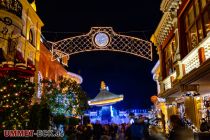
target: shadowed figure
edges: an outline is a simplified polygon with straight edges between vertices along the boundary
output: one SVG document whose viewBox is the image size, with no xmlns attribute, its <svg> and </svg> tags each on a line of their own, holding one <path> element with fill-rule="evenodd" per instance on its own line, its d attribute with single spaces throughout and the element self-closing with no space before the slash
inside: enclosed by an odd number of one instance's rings
<svg viewBox="0 0 210 140">
<path fill-rule="evenodd" d="M 147 138 L 148 133 L 147 135 L 148 132 L 147 131 L 148 129 L 144 122 L 144 119 L 142 118 L 138 118 L 140 119 L 135 119 L 134 123 L 127 129 L 126 136 L 128 140 L 143 140 L 146 136 Z"/>
<path fill-rule="evenodd" d="M 168 140 L 193 140 L 194 138 L 192 130 L 189 130 L 191 129 L 185 127 L 178 115 L 171 115 L 170 117 L 170 121 L 172 128 L 170 132 Z"/>
<path fill-rule="evenodd" d="M 203 132 L 209 131 L 210 127 L 209 129 L 207 121 L 203 118 L 201 120 L 200 131 Z"/>
</svg>

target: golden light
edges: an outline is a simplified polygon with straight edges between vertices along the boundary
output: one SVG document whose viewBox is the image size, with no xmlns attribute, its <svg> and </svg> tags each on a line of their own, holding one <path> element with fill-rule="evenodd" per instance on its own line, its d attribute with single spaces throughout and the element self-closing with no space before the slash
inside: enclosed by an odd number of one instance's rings
<svg viewBox="0 0 210 140">
<path fill-rule="evenodd" d="M 115 103 L 123 100 L 123 97 L 118 97 L 120 98 L 106 99 L 108 100 L 98 101 L 91 101 L 90 100 L 89 105 L 102 105 Z"/>
</svg>

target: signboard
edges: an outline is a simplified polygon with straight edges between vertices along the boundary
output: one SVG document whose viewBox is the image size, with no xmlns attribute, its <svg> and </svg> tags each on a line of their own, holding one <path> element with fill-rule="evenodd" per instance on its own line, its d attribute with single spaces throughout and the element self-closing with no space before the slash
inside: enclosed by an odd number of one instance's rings
<svg viewBox="0 0 210 140">
<path fill-rule="evenodd" d="M 181 92 L 185 92 L 192 91 L 198 92 L 199 90 L 199 84 L 193 84 L 189 85 L 183 85 L 179 86 L 181 87 Z"/>
</svg>

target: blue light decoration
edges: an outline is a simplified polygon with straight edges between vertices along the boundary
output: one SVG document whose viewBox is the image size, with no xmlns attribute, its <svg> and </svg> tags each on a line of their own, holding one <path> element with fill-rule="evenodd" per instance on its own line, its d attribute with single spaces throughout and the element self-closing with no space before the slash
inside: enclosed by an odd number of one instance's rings
<svg viewBox="0 0 210 140">
<path fill-rule="evenodd" d="M 71 110 L 68 109 L 70 105 L 70 101 L 74 99 L 74 97 L 70 94 L 58 94 L 55 99 L 55 104 L 51 106 L 50 107 L 50 108 L 52 112 L 52 114 L 57 115 L 72 116 L 72 114 Z"/>
<path fill-rule="evenodd" d="M 97 109 L 91 110 L 86 111 L 85 115 L 90 117 L 92 123 L 95 123 L 96 121 L 97 120 L 101 122 L 101 124 L 115 123 L 116 124 L 128 123 L 132 124 L 134 121 L 135 120 L 128 115 L 132 112 L 133 112 L 134 116 L 137 117 L 141 115 L 147 117 L 149 117 L 149 114 L 147 109 L 133 109 L 123 110 L 125 109 L 119 110 L 115 109 L 114 107 L 110 105 L 111 106 L 102 106 L 102 108 L 101 109 Z"/>
</svg>

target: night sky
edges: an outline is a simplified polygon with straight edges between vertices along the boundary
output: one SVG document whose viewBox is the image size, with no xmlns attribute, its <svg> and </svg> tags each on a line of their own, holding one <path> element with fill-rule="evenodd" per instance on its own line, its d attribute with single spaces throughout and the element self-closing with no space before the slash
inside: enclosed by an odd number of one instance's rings
<svg viewBox="0 0 210 140">
<path fill-rule="evenodd" d="M 109 0 L 99 1 L 93 0 L 89 1 L 81 0 L 36 0 L 37 8 L 37 12 L 45 25 L 42 29 L 44 35 L 47 40 L 54 41 L 77 35 L 80 35 L 89 32 L 90 28 L 94 26 L 112 26 L 115 32 L 140 38 L 148 41 L 155 30 L 160 20 L 162 14 L 160 10 L 160 6 L 161 0 L 118 0 Z M 100 81 L 104 80 L 109 87 L 110 91 L 117 94 L 124 94 L 124 101 L 114 105 L 117 108 L 148 108 L 151 106 L 150 97 L 156 93 L 156 83 L 153 81 L 151 71 L 158 59 L 155 48 L 154 46 L 153 53 L 154 60 L 152 61 L 146 60 L 142 58 L 123 53 L 111 52 L 88 52 L 72 55 L 70 58 L 68 70 L 75 73 L 79 73 L 83 78 L 82 86 L 90 98 L 94 98 L 98 94 L 100 87 Z"/>
</svg>

